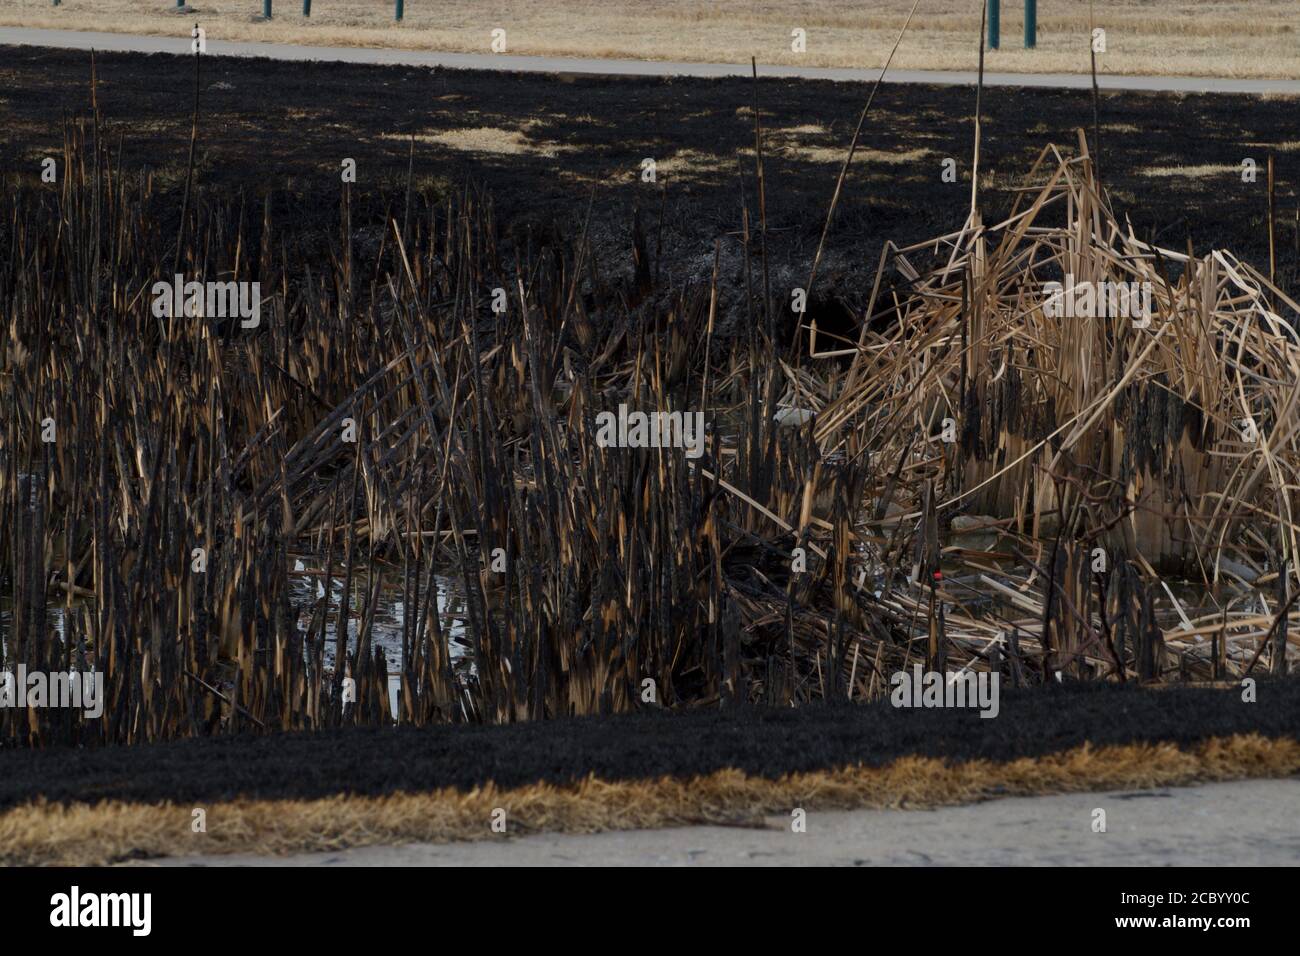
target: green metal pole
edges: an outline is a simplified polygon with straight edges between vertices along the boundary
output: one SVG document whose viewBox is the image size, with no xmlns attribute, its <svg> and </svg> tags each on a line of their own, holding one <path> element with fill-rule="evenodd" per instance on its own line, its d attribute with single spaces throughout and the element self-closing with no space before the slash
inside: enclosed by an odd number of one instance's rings
<svg viewBox="0 0 1300 956">
<path fill-rule="evenodd" d="M 272 0 L 263 0 L 263 17 L 267 19 L 272 19 Z"/>
<path fill-rule="evenodd" d="M 310 17 L 311 13 L 311 0 L 303 0 L 303 17 Z"/>
<path fill-rule="evenodd" d="M 395 9 L 395 20 L 400 22 L 403 18 L 404 12 L 404 0 L 396 0 Z"/>
<path fill-rule="evenodd" d="M 1025 0 L 1024 27 L 1024 45 L 1026 49 L 1036 48 L 1037 19 L 1037 0 Z"/>
<path fill-rule="evenodd" d="M 988 49 L 999 49 L 1000 31 L 1000 0 L 987 0 L 988 18 Z"/>
</svg>

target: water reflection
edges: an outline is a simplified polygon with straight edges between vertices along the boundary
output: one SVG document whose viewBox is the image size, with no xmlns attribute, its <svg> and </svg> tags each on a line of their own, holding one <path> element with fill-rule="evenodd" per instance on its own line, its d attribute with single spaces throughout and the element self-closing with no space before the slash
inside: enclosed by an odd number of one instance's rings
<svg viewBox="0 0 1300 956">
<path fill-rule="evenodd" d="M 383 648 L 390 673 L 389 684 L 391 712 L 396 715 L 402 663 L 402 636 L 407 618 L 407 609 L 403 600 L 401 573 L 384 571 L 373 613 L 371 639 L 374 645 Z M 466 613 L 463 592 L 451 578 L 435 574 L 435 597 L 441 626 L 446 635 L 453 668 L 473 673 L 466 632 Z M 308 628 L 317 602 L 324 594 L 323 573 L 309 570 L 302 560 L 295 560 L 289 576 L 291 605 L 298 611 L 297 626 L 304 634 Z M 64 604 L 49 604 L 46 609 L 46 628 L 64 643 L 68 637 L 70 616 L 73 635 L 82 635 L 87 622 L 79 615 L 85 607 L 83 599 L 73 599 L 70 615 Z M 325 629 L 324 663 L 328 669 L 334 667 L 337 613 L 343 597 L 343 575 L 337 572 L 331 586 L 331 614 Z M 354 572 L 348 629 L 348 649 L 354 651 L 368 584 L 365 570 Z M 0 659 L 6 659 L 13 622 L 11 601 L 0 598 Z"/>
<path fill-rule="evenodd" d="M 402 637 L 407 615 L 400 572 L 381 572 L 381 583 L 372 618 L 371 639 L 374 646 L 383 648 L 389 671 L 389 690 L 391 713 L 397 714 L 402 658 Z M 435 575 L 435 598 L 441 626 L 448 639 L 448 647 L 453 668 L 472 670 L 466 633 L 466 613 L 463 592 L 452 578 Z M 307 629 L 316 604 L 325 594 L 324 573 L 309 570 L 302 560 L 295 560 L 293 570 L 290 574 L 291 603 L 299 612 L 298 626 L 303 632 Z M 330 616 L 325 628 L 324 663 L 329 669 L 334 666 L 338 611 L 344 595 L 343 574 L 337 571 L 331 583 Z M 353 576 L 347 639 L 348 650 L 355 650 L 363 605 L 370 585 L 364 570 L 355 570 Z"/>
</svg>

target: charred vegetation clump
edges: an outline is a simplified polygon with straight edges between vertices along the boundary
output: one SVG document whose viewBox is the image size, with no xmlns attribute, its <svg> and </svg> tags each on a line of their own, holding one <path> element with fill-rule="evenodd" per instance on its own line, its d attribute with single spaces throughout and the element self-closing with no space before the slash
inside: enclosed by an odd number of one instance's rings
<svg viewBox="0 0 1300 956">
<path fill-rule="evenodd" d="M 642 214 L 625 223 L 627 259 L 615 268 L 593 251 L 590 217 L 572 231 L 552 222 L 501 229 L 491 199 L 476 188 L 422 190 L 412 178 L 380 204 L 339 183 L 331 228 L 297 235 L 292 206 L 201 187 L 191 159 L 179 208 L 108 145 L 95 115 L 66 126 L 55 189 L 16 188 L 0 198 L 0 410 L 0 667 L 102 673 L 107 693 L 102 717 L 55 709 L 0 709 L 0 741 L 22 744 L 134 742 L 220 733 L 449 722 L 508 722 L 642 709 L 882 698 L 902 667 L 993 669 L 1011 682 L 1220 680 L 1287 669 L 1296 582 L 1292 512 L 1300 433 L 1294 303 L 1257 271 L 1221 250 L 1199 258 L 1142 242 L 1115 223 L 1081 135 L 1074 157 L 1049 148 L 1007 220 L 986 228 L 975 211 L 958 232 L 924 243 L 941 261 L 918 264 L 917 249 L 887 245 L 865 307 L 817 289 L 804 313 L 770 280 L 764 191 L 750 197 L 734 245 L 748 280 L 739 292 L 718 282 L 722 239 L 712 248 L 712 274 L 684 282 L 663 275 L 658 241 Z M 1043 281 L 1067 264 L 1075 273 L 1153 282 L 1156 321 L 1136 332 L 1116 318 L 1070 324 L 1043 316 Z M 703 413 L 708 433 L 699 458 L 670 447 L 608 447 L 597 440 L 596 416 L 617 408 Z M 178 275 L 201 282 L 259 283 L 260 321 L 156 312 L 149 289 Z M 382 599 L 401 601 L 401 619 L 385 637 L 375 623 Z M 1251 418 L 1259 441 L 1247 449 L 1233 419 Z"/>
</svg>

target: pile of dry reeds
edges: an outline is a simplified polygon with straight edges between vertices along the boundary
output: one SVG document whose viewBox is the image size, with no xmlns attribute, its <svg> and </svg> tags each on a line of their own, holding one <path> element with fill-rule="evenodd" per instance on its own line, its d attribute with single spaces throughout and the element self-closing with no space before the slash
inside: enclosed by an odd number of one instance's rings
<svg viewBox="0 0 1300 956">
<path fill-rule="evenodd" d="M 1012 636 L 1032 634 L 1042 671 L 1155 677 L 1172 669 L 1204 677 L 1240 674 L 1265 654 L 1274 672 L 1282 672 L 1296 574 L 1296 483 L 1300 457 L 1300 308 L 1257 270 L 1219 249 L 1201 257 L 1145 244 L 1117 222 L 1096 179 L 1082 132 L 1077 155 L 1066 158 L 1055 146 L 1044 149 L 1006 219 L 986 227 L 974 211 L 962 230 L 910 248 L 885 247 L 859 339 L 817 352 L 815 326 L 811 333 L 815 358 L 852 363 L 815 425 L 818 441 L 828 452 L 851 438 L 880 464 L 876 494 L 909 510 L 893 523 L 913 526 L 914 567 L 931 576 L 945 562 L 971 575 L 946 584 L 947 597 L 959 607 L 973 598 L 995 601 L 1034 618 L 969 620 L 956 642 L 984 659 L 1004 652 Z M 1194 581 L 1216 597 L 1210 612 L 1191 617 L 1160 576 Z M 972 552 L 955 544 L 939 554 L 952 526 L 996 532 L 998 542 Z M 896 598 L 902 607 L 915 603 L 904 586 Z M 1152 600 L 1172 611 L 1158 621 Z M 866 532 L 889 527 L 876 519 Z M 1138 292 L 1150 297 L 1144 314 Z"/>
</svg>

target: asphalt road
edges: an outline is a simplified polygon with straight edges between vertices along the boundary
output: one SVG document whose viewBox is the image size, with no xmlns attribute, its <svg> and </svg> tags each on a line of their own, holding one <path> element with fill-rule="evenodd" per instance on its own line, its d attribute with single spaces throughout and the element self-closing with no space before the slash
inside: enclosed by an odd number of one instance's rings
<svg viewBox="0 0 1300 956">
<path fill-rule="evenodd" d="M 771 818 L 766 828 L 698 827 L 575 835 L 554 834 L 440 845 L 379 846 L 275 858 L 245 855 L 169 858 L 140 865 L 439 866 L 560 866 L 615 865 L 656 866 L 890 865 L 1031 866 L 1300 866 L 1300 779 L 1243 781 L 1156 790 L 1014 798 L 935 810 L 874 810 L 808 813 L 806 832 L 792 833 L 789 818 Z M 1106 832 L 1092 830 L 1096 809 L 1106 810 Z"/>
<path fill-rule="evenodd" d="M 207 54 L 217 56 L 266 57 L 281 60 L 308 60 L 506 71 L 641 76 L 733 77 L 750 75 L 750 64 L 723 64 L 458 53 L 395 49 L 322 47 L 253 42 L 231 42 L 208 39 Z M 27 45 L 118 52 L 190 54 L 190 41 L 187 36 L 165 37 L 96 32 L 4 27 L 0 29 L 0 45 Z M 1300 94 L 1300 80 L 1231 79 L 1202 77 L 1099 75 L 1098 87 L 1108 90 L 1241 93 Z M 985 85 L 1076 89 L 1091 88 L 1091 76 L 1078 74 L 985 73 Z M 761 76 L 804 78 L 854 82 L 874 81 L 881 72 L 875 69 L 759 66 Z M 886 82 L 950 85 L 974 85 L 976 72 L 905 70 L 890 70 Z"/>
</svg>

